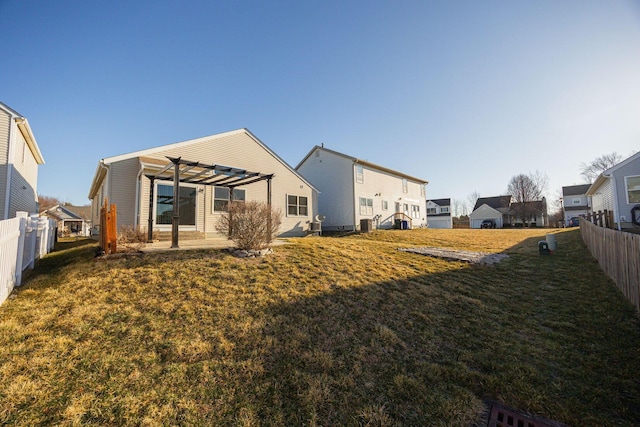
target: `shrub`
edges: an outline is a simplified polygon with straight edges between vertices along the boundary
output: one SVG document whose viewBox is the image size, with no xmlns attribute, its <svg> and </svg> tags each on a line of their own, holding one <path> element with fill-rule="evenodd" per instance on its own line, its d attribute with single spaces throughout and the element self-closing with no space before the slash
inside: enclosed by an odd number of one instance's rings
<svg viewBox="0 0 640 427">
<path fill-rule="evenodd" d="M 144 244 L 148 242 L 148 236 L 146 231 L 139 228 L 135 228 L 132 226 L 121 226 L 117 235 L 117 244 L 119 248 L 124 248 L 124 251 L 139 250 Z M 158 231 L 156 229 L 153 233 L 153 240 L 157 239 L 158 235 Z"/>
<path fill-rule="evenodd" d="M 248 250 L 256 250 L 268 247 L 277 234 L 281 221 L 282 213 L 278 210 L 272 208 L 265 203 L 254 201 L 247 202 L 234 202 L 229 205 L 227 214 L 222 216 L 216 226 L 216 230 L 220 233 L 228 236 L 237 245 L 239 249 Z M 271 232 L 269 233 L 268 229 L 269 217 L 271 220 Z"/>
</svg>

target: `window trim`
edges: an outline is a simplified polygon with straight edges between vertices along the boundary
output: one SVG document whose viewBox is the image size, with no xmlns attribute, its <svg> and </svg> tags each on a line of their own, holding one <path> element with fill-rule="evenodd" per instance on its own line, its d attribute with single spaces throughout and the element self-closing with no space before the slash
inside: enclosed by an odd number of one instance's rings
<svg viewBox="0 0 640 427">
<path fill-rule="evenodd" d="M 419 219 L 420 217 L 420 205 L 411 205 L 411 217 L 414 219 Z"/>
<path fill-rule="evenodd" d="M 286 217 L 309 217 L 309 197 L 300 195 L 290 194 L 286 194 Z M 300 206 L 304 206 L 300 204 L 301 198 L 304 198 L 306 203 L 304 205 L 306 209 L 306 214 L 300 214 Z M 296 197 L 296 204 L 294 205 L 289 203 L 289 197 Z M 294 206 L 296 207 L 296 213 L 294 214 L 289 212 L 289 208 Z"/>
<path fill-rule="evenodd" d="M 440 208 L 440 212 L 443 213 L 450 213 L 450 207 L 448 206 L 441 206 Z"/>
<path fill-rule="evenodd" d="M 630 175 L 624 177 L 625 188 L 625 192 L 627 201 L 627 204 L 635 204 L 640 203 L 640 201 L 633 201 L 635 202 L 630 201 L 629 186 L 628 178 L 636 178 L 640 180 L 640 175 Z M 635 192 L 640 192 L 639 190 L 632 190 Z"/>
<path fill-rule="evenodd" d="M 364 183 L 364 169 L 362 165 L 358 164 L 356 164 L 355 167 L 355 175 L 356 183 Z"/>
<path fill-rule="evenodd" d="M 373 216 L 373 198 L 364 197 L 360 196 L 359 199 L 359 210 L 360 216 Z M 364 200 L 365 204 L 362 204 Z M 364 209 L 364 214 L 363 211 L 363 207 Z"/>
<path fill-rule="evenodd" d="M 382 200 L 381 206 L 383 211 L 389 210 L 388 209 L 388 201 L 386 200 Z"/>
<path fill-rule="evenodd" d="M 403 193 L 408 193 L 408 180 L 406 178 L 402 178 L 402 189 Z"/>
<path fill-rule="evenodd" d="M 215 192 L 218 188 L 222 189 L 226 189 L 230 192 L 233 190 L 234 195 L 236 191 L 242 191 L 244 194 L 244 200 L 238 200 L 234 199 L 231 201 L 237 201 L 246 202 L 246 189 L 242 188 L 233 188 L 221 186 L 212 186 L 212 193 L 211 197 L 212 201 L 211 203 L 212 207 L 211 209 L 211 213 L 216 215 L 226 213 L 228 210 L 215 210 L 215 204 L 216 200 L 223 200 L 215 197 Z M 228 203 L 228 196 L 226 200 Z"/>
</svg>

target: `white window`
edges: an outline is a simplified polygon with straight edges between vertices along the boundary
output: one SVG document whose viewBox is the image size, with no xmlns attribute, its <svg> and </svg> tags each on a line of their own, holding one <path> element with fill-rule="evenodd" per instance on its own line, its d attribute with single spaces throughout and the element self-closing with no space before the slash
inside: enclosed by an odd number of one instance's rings
<svg viewBox="0 0 640 427">
<path fill-rule="evenodd" d="M 402 189 L 403 193 L 408 193 L 408 183 L 407 179 L 402 179 Z"/>
<path fill-rule="evenodd" d="M 411 214 L 412 218 L 416 219 L 420 217 L 420 209 L 419 205 L 413 205 L 411 206 L 412 210 Z"/>
<path fill-rule="evenodd" d="M 640 203 L 640 176 L 629 176 L 625 178 L 625 182 L 627 194 L 627 204 L 636 203 Z"/>
<path fill-rule="evenodd" d="M 581 203 L 581 199 L 579 198 L 572 198 L 572 204 L 575 205 L 580 205 Z"/>
<path fill-rule="evenodd" d="M 388 201 L 384 200 L 382 202 L 382 210 L 388 210 Z"/>
<path fill-rule="evenodd" d="M 403 204 L 403 210 L 404 214 L 408 216 L 409 214 L 409 205 L 407 204 Z"/>
<path fill-rule="evenodd" d="M 360 197 L 359 199 L 360 211 L 360 215 L 365 216 L 372 216 L 373 214 L 373 199 L 369 198 Z"/>
<path fill-rule="evenodd" d="M 432 215 L 437 214 L 437 208 L 427 208 L 427 215 Z"/>
<path fill-rule="evenodd" d="M 226 187 L 219 187 L 215 186 L 214 189 L 213 208 L 213 212 L 226 212 L 228 205 L 230 193 L 230 189 Z M 241 189 L 232 189 L 232 201 L 245 202 L 245 190 Z"/>
<path fill-rule="evenodd" d="M 424 185 L 420 185 L 421 197 L 426 197 L 425 192 L 425 187 Z"/>
<path fill-rule="evenodd" d="M 441 208 L 441 213 L 449 213 L 450 211 L 450 210 L 449 206 L 444 206 L 442 207 Z"/>
<path fill-rule="evenodd" d="M 287 195 L 287 212 L 288 216 L 308 216 L 308 198 L 305 196 Z"/>
<path fill-rule="evenodd" d="M 361 165 L 357 165 L 355 166 L 356 174 L 356 182 L 358 183 L 362 183 L 364 182 L 363 175 L 363 166 Z"/>
</svg>

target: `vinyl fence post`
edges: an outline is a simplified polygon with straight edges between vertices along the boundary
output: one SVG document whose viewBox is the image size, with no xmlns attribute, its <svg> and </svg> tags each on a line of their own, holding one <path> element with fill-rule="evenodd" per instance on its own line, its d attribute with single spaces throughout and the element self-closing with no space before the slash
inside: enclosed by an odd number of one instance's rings
<svg viewBox="0 0 640 427">
<path fill-rule="evenodd" d="M 35 220 L 30 216 L 27 220 L 26 234 L 28 235 L 29 240 L 24 243 L 28 245 L 29 257 L 28 256 L 29 263 L 26 268 L 33 269 L 35 264 L 37 239 L 37 220 Z"/>
<path fill-rule="evenodd" d="M 19 236 L 16 261 L 15 278 L 15 286 L 20 286 L 21 282 L 23 267 L 24 248 L 25 246 L 26 229 L 28 220 L 28 213 L 26 212 L 20 211 L 16 213 L 16 217 L 20 219 L 19 230 L 20 234 Z"/>
</svg>

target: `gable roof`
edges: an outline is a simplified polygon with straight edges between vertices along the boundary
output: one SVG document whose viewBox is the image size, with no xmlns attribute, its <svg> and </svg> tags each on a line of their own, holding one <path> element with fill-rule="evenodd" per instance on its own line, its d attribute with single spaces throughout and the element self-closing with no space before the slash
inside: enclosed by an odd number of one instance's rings
<svg viewBox="0 0 640 427">
<path fill-rule="evenodd" d="M 60 220 L 65 219 L 70 219 L 85 220 L 90 219 L 91 215 L 91 206 L 84 206 L 62 205 L 58 204 L 49 208 L 42 212 L 42 214 L 49 215 L 55 217 Z"/>
<path fill-rule="evenodd" d="M 479 198 L 477 200 L 473 210 L 475 211 L 477 209 L 481 206 L 485 204 L 492 208 L 497 210 L 502 209 L 509 209 L 511 202 L 511 195 L 502 195 L 504 196 L 499 196 Z"/>
<path fill-rule="evenodd" d="M 439 206 L 449 206 L 451 205 L 450 198 L 445 198 L 441 199 L 428 199 L 427 202 L 431 202 Z"/>
<path fill-rule="evenodd" d="M 12 116 L 25 140 L 37 163 L 38 164 L 44 164 L 45 162 L 41 152 L 29 124 L 27 119 L 16 111 L 11 108 L 4 103 L 0 102 L 0 109 L 4 110 Z"/>
<path fill-rule="evenodd" d="M 542 200 L 537 200 L 539 201 L 532 201 L 521 203 L 523 202 L 515 202 L 511 204 L 511 209 L 515 211 L 516 211 L 522 206 L 529 207 L 535 211 L 538 212 L 546 212 L 546 201 Z"/>
<path fill-rule="evenodd" d="M 221 133 L 165 145 L 101 159 L 98 163 L 90 189 L 89 195 L 89 199 L 93 198 L 106 174 L 105 166 L 115 162 L 136 158 L 140 158 L 147 162 L 154 162 L 148 156 L 159 152 L 177 148 L 181 148 L 206 141 L 215 141 L 229 136 L 245 134 L 257 144 L 311 188 L 317 191 L 317 189 L 281 158 L 246 128 L 243 128 L 235 130 Z M 168 164 L 171 161 L 167 160 L 164 164 Z"/>
<path fill-rule="evenodd" d="M 562 190 L 563 196 L 584 195 L 587 191 L 589 188 L 591 184 L 580 184 L 582 185 L 564 186 L 563 185 Z"/>
<path fill-rule="evenodd" d="M 321 150 L 350 160 L 354 163 L 360 164 L 364 166 L 401 177 L 422 184 L 429 184 L 426 180 L 408 175 L 401 172 L 390 169 L 349 155 L 326 148 L 322 146 L 315 145 L 310 151 L 298 164 L 295 168 L 297 171 L 301 165 L 317 150 Z"/>
<path fill-rule="evenodd" d="M 602 185 L 607 179 L 611 178 L 613 172 L 630 163 L 634 161 L 639 160 L 640 162 L 640 151 L 620 162 L 599 174 L 595 181 L 590 186 L 586 193 L 588 195 L 593 195 L 596 189 Z"/>
</svg>

